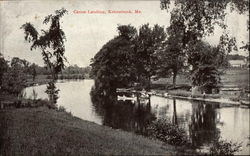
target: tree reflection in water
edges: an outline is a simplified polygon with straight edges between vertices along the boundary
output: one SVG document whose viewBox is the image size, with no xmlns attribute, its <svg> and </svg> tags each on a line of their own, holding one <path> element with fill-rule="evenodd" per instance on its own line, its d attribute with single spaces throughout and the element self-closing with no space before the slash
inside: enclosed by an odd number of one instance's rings
<svg viewBox="0 0 250 156">
<path fill-rule="evenodd" d="M 151 107 L 150 100 L 146 103 L 138 101 L 133 102 L 131 101 L 119 101 L 117 100 L 117 96 L 115 94 L 111 94 L 101 95 L 96 94 L 95 90 L 92 90 L 91 95 L 91 99 L 96 112 L 98 115 L 102 116 L 103 120 L 103 125 L 109 126 L 116 129 L 122 129 L 127 131 L 131 131 L 135 133 L 140 134 L 146 135 L 146 129 L 148 125 L 149 124 L 154 120 L 156 119 L 155 115 L 151 112 Z"/>
<path fill-rule="evenodd" d="M 217 116 L 216 109 L 219 108 L 219 104 L 214 103 L 212 104 L 205 104 L 201 102 L 193 102 L 192 105 L 192 109 L 191 122 L 189 125 L 189 131 L 190 139 L 192 143 L 193 146 L 196 147 L 206 145 L 208 145 L 214 141 L 218 141 L 218 140 L 220 136 L 220 132 L 218 128 L 216 126 L 217 120 Z"/>
<path fill-rule="evenodd" d="M 152 121 L 156 120 L 156 113 L 151 107 L 150 100 L 146 103 L 140 103 L 140 101 L 133 102 L 129 101 L 118 101 L 116 94 L 111 94 L 101 95 L 92 90 L 91 97 L 96 113 L 103 118 L 102 124 L 117 129 L 121 129 L 134 132 L 134 133 L 146 135 L 147 133 L 147 126 L 152 123 Z M 191 143 L 192 147 L 196 148 L 199 147 L 204 146 L 208 147 L 212 143 L 219 140 L 220 136 L 220 132 L 216 125 L 218 123 L 216 109 L 219 108 L 219 104 L 206 104 L 199 102 L 193 101 L 190 108 L 192 109 L 191 114 L 189 111 L 185 112 L 181 111 L 178 114 L 178 108 L 181 109 L 175 99 L 173 99 L 172 111 L 173 115 L 160 115 L 159 118 L 164 117 L 169 119 L 174 124 L 182 127 L 184 126 Z M 166 109 L 170 109 L 167 106 Z M 163 111 L 166 113 L 169 111 Z"/>
<path fill-rule="evenodd" d="M 177 117 L 176 106 L 176 100 L 174 97 L 173 102 L 173 110 L 172 123 L 176 125 L 178 125 Z"/>
</svg>

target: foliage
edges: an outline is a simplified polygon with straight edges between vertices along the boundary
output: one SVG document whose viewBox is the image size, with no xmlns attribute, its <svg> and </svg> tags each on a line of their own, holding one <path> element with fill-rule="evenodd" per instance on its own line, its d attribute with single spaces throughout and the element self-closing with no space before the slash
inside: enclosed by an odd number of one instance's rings
<svg viewBox="0 0 250 156">
<path fill-rule="evenodd" d="M 227 142 L 229 141 L 223 140 L 218 140 L 220 141 L 215 141 L 210 149 L 209 148 L 210 155 L 234 155 L 234 153 L 240 151 L 240 149 L 242 146 L 242 145 L 238 143 L 234 143 L 231 141 Z"/>
<path fill-rule="evenodd" d="M 158 25 L 154 25 L 153 29 L 147 24 L 143 24 L 139 29 L 139 33 L 136 39 L 135 40 L 135 59 L 136 57 L 135 65 L 138 81 L 148 89 L 150 89 L 150 85 L 151 77 L 155 75 L 158 64 L 157 50 L 158 50 L 162 43 L 166 38 L 166 33 L 164 32 L 164 28 Z"/>
<path fill-rule="evenodd" d="M 157 60 L 156 51 L 161 43 L 165 39 L 166 35 L 163 28 L 156 24 L 153 28 L 149 27 L 149 24 L 145 24 L 140 27 L 138 34 L 136 29 L 130 25 L 120 25 L 117 27 L 119 35 L 105 44 L 92 60 L 92 70 L 91 75 L 93 75 L 95 79 L 95 83 L 96 87 L 102 90 L 106 89 L 112 92 L 117 88 L 122 87 L 127 87 L 132 86 L 135 82 L 139 83 L 145 87 L 150 88 L 150 80 L 151 76 L 155 74 L 155 69 L 157 65 Z"/>
<path fill-rule="evenodd" d="M 57 10 L 55 11 L 55 15 L 49 15 L 44 19 L 43 23 L 46 24 L 50 23 L 50 26 L 48 30 L 42 30 L 42 34 L 39 34 L 32 24 L 28 23 L 22 25 L 20 29 L 24 29 L 25 37 L 24 37 L 26 41 L 31 42 L 32 42 L 31 49 L 32 50 L 38 48 L 42 49 L 42 55 L 44 62 L 46 66 L 50 71 L 50 73 L 52 77 L 52 81 L 48 84 L 46 92 L 49 95 L 52 102 L 56 102 L 58 91 L 55 86 L 54 82 L 57 78 L 58 73 L 62 71 L 65 67 L 64 62 L 67 61 L 64 55 L 65 51 L 64 40 L 65 42 L 66 38 L 64 31 L 61 28 L 60 23 L 60 19 L 67 13 L 67 9 L 61 8 L 63 9 Z M 51 94 L 56 94 L 54 95 Z"/>
<path fill-rule="evenodd" d="M 193 49 L 190 48 L 188 52 L 189 52 L 188 62 L 191 66 L 192 67 L 191 71 L 191 75 L 192 85 L 195 86 L 201 86 L 205 92 L 210 93 L 212 92 L 212 89 L 218 89 L 220 82 L 220 75 L 222 74 L 219 70 L 219 68 L 223 66 L 225 61 L 226 61 L 226 58 L 223 51 L 220 50 L 219 47 L 213 47 L 211 46 L 207 43 L 200 41 L 191 48 Z"/>
<path fill-rule="evenodd" d="M 1 90 L 2 82 L 2 78 L 5 72 L 7 71 L 8 67 L 8 62 L 3 58 L 1 52 L 0 55 L 0 88 Z"/>
<path fill-rule="evenodd" d="M 60 19 L 67 11 L 67 10 L 63 8 L 55 11 L 55 15 L 49 15 L 44 19 L 43 23 L 46 24 L 51 23 L 49 30 L 42 30 L 42 34 L 40 35 L 37 31 L 32 24 L 28 23 L 22 25 L 20 29 L 24 29 L 25 36 L 25 40 L 29 42 L 32 42 L 31 49 L 32 50 L 35 48 L 39 48 L 42 50 L 42 54 L 45 65 L 51 70 L 51 74 L 52 74 L 54 79 L 56 75 L 55 75 L 63 69 L 64 69 L 64 62 L 66 59 L 64 56 L 65 49 L 64 44 L 64 40 L 66 40 L 65 34 L 64 33 L 60 26 Z"/>
<path fill-rule="evenodd" d="M 66 112 L 66 108 L 62 106 L 59 106 L 58 109 L 59 112 Z"/>
<path fill-rule="evenodd" d="M 135 28 L 129 25 L 125 26 L 118 26 L 118 30 L 120 35 L 111 40 L 102 47 L 92 60 L 91 68 L 92 67 L 91 75 L 93 75 L 95 80 L 95 86 L 97 90 L 111 92 L 115 91 L 115 88 L 129 86 L 135 79 L 135 70 L 133 66 L 134 62 L 133 59 L 134 57 L 133 40 L 132 33 L 135 37 Z"/>
<path fill-rule="evenodd" d="M 82 75 L 82 77 L 87 78 L 91 77 L 90 76 L 91 68 L 90 66 L 84 67 L 80 67 L 76 65 L 71 65 L 67 67 L 62 71 L 62 74 L 66 76 L 67 75 Z"/>
<path fill-rule="evenodd" d="M 185 54 L 189 59 L 189 64 L 193 65 L 190 59 L 197 55 L 201 56 L 203 54 L 198 54 L 197 51 L 193 53 L 194 49 L 194 45 L 200 44 L 203 38 L 210 35 L 214 33 L 215 26 L 217 25 L 226 31 L 227 27 L 224 21 L 227 13 L 226 8 L 230 5 L 231 11 L 235 10 L 241 14 L 246 13 L 249 9 L 249 2 L 246 0 L 239 1 L 233 0 L 216 1 L 212 0 L 177 0 L 173 1 L 167 0 L 161 0 L 160 4 L 162 9 L 171 10 L 171 23 L 169 29 L 175 28 L 171 30 L 179 30 L 177 31 L 173 31 L 173 34 L 181 34 L 179 42 Z M 225 62 L 218 62 L 219 65 L 224 64 L 224 66 L 229 65 L 224 61 L 227 54 L 231 52 L 235 47 L 236 38 L 230 38 L 226 32 L 221 36 L 217 51 L 220 51 L 220 57 L 217 55 L 216 57 L 221 59 L 219 60 Z M 193 67 L 192 73 L 196 73 L 193 78 L 193 81 L 199 79 L 199 81 L 192 84 L 194 85 L 201 84 L 205 83 L 201 79 L 202 75 L 199 75 L 207 71 L 209 72 L 208 77 L 212 76 L 213 82 L 209 82 L 208 85 L 218 82 L 218 72 L 215 65 L 213 67 L 209 67 L 195 68 L 198 66 Z M 195 61 L 197 63 L 197 59 L 191 59 Z M 173 7 L 169 7 L 173 4 Z"/>
<path fill-rule="evenodd" d="M 30 72 L 32 76 L 33 81 L 34 81 L 37 75 L 36 65 L 33 63 L 30 67 L 31 72 L 30 70 Z"/>
<path fill-rule="evenodd" d="M 21 93 L 21 92 L 25 86 L 26 80 L 27 80 L 27 76 L 25 72 L 25 65 L 27 65 L 23 63 L 24 61 L 18 58 L 14 57 L 11 61 L 10 66 L 7 71 L 6 70 L 2 77 L 2 90 L 9 92 L 7 93 L 15 94 L 17 95 Z"/>
<path fill-rule="evenodd" d="M 184 129 L 178 126 L 173 124 L 169 121 L 165 119 L 159 119 L 155 121 L 150 125 L 148 127 L 148 135 L 152 137 L 160 140 L 166 143 L 173 145 L 178 145 L 176 146 L 183 145 L 184 145 L 188 143 L 188 139 Z"/>
<path fill-rule="evenodd" d="M 47 88 L 45 92 L 48 94 L 49 98 L 49 99 L 52 103 L 56 104 L 57 100 L 59 97 L 58 98 L 59 89 L 56 89 L 55 83 L 53 82 L 49 82 L 47 86 Z"/>
<path fill-rule="evenodd" d="M 167 29 L 168 35 L 169 35 L 167 41 L 162 45 L 162 49 L 157 53 L 159 62 L 160 60 L 160 65 L 158 69 L 157 74 L 159 77 L 168 77 L 173 74 L 173 83 L 174 89 L 176 86 L 176 78 L 178 73 L 184 69 L 185 65 L 185 60 L 186 60 L 183 43 L 182 42 L 184 36 L 183 32 L 185 28 L 185 26 L 181 17 L 182 16 L 176 16 L 176 12 L 172 12 L 174 13 L 171 13 L 170 25 Z"/>
<path fill-rule="evenodd" d="M 231 11 L 235 10 L 239 13 L 241 14 L 246 13 L 249 9 L 249 1 L 247 0 L 238 1 L 236 0 L 226 0 L 222 1 L 208 0 L 176 0 L 171 2 L 174 4 L 174 8 L 170 11 L 173 12 L 177 12 L 180 14 L 177 16 L 181 16 L 183 20 L 183 23 L 185 23 L 184 38 L 184 44 L 201 39 L 202 38 L 213 33 L 216 25 L 220 26 L 221 28 L 226 29 L 227 27 L 224 22 L 226 14 L 226 9 L 229 5 L 231 9 Z M 161 0 L 161 8 L 163 9 L 170 10 L 170 6 L 171 4 L 170 0 Z"/>
</svg>

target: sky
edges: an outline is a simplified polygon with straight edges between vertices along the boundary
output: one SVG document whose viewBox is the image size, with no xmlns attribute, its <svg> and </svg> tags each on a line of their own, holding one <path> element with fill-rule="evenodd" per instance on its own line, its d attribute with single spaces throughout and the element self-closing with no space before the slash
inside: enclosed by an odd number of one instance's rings
<svg viewBox="0 0 250 156">
<path fill-rule="evenodd" d="M 104 44 L 118 34 L 117 29 L 117 25 L 130 24 L 138 28 L 143 24 L 149 23 L 152 26 L 158 24 L 167 28 L 169 25 L 170 13 L 165 10 L 160 10 L 160 1 L 118 1 L 106 0 L 78 1 L 74 0 L 68 1 L 40 1 L 38 0 L 34 1 L 27 0 L 23 1 L 0 1 L 0 49 L 6 59 L 10 59 L 13 57 L 18 57 L 43 66 L 43 61 L 41 56 L 41 52 L 39 49 L 31 51 L 30 48 L 31 44 L 26 42 L 24 39 L 24 32 L 20 28 L 22 24 L 29 22 L 33 24 L 37 30 L 45 29 L 49 26 L 42 24 L 44 17 L 63 7 L 68 10 L 68 14 L 63 17 L 61 26 L 65 33 L 67 40 L 65 43 L 65 55 L 70 65 L 76 64 L 82 67 L 90 65 L 90 59 L 94 57 Z M 228 28 L 230 34 L 236 37 L 239 47 L 242 41 L 247 42 L 249 38 L 249 34 L 246 28 L 248 15 L 240 15 L 234 12 L 226 16 L 226 22 L 229 27 Z M 222 33 L 222 29 L 216 28 L 213 35 L 204 39 L 209 43 L 214 45 L 218 44 L 219 38 Z M 119 13 L 109 14 L 107 10 L 124 11 L 130 10 L 133 12 L 138 9 L 141 13 L 123 14 Z M 106 11 L 106 14 L 74 13 L 77 11 Z M 248 53 L 240 50 L 236 53 L 243 55 L 248 55 Z"/>
</svg>

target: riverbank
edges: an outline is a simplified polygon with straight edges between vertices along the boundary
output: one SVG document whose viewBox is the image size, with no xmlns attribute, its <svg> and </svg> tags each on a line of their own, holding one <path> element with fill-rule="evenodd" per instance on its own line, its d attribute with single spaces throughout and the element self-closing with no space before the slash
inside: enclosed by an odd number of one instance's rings
<svg viewBox="0 0 250 156">
<path fill-rule="evenodd" d="M 115 130 L 105 126 L 101 126 L 94 123 L 82 120 L 73 116 L 66 112 L 50 109 L 46 107 L 39 107 L 37 108 L 5 109 L 0 111 L 0 123 L 1 127 L 0 138 L 0 155 L 76 155 L 142 155 L 166 155 L 187 154 L 188 152 L 183 149 L 178 149 L 170 145 L 166 145 L 159 141 L 153 140 L 127 132 L 119 130 Z"/>
<path fill-rule="evenodd" d="M 247 69 L 229 69 L 225 71 L 225 72 L 221 77 L 221 87 L 235 86 L 236 87 L 240 90 L 245 91 L 244 95 L 240 95 L 242 94 L 238 92 L 230 92 L 226 93 L 222 92 L 219 94 L 206 94 L 204 99 L 203 94 L 199 94 L 191 96 L 192 94 L 190 90 L 191 90 L 191 82 L 187 77 L 186 75 L 181 74 L 177 76 L 176 81 L 177 86 L 174 90 L 172 83 L 172 77 L 168 78 L 162 78 L 158 80 L 154 81 L 152 81 L 152 90 L 155 91 L 157 97 L 158 96 L 170 98 L 174 97 L 177 98 L 190 100 L 194 100 L 210 102 L 214 102 L 227 104 L 234 105 L 240 105 L 244 104 L 245 106 L 250 105 L 249 103 L 250 99 L 249 94 L 249 70 Z"/>
<path fill-rule="evenodd" d="M 185 91 L 177 93 L 173 91 L 154 90 L 153 90 L 152 89 L 153 94 L 151 95 L 160 96 L 158 97 L 173 98 L 189 100 L 201 101 L 208 102 L 221 103 L 219 104 L 238 106 L 242 105 L 242 100 L 234 101 L 227 97 L 224 97 L 217 94 L 213 94 L 201 95 L 203 94 L 191 96 L 191 92 Z M 245 102 L 248 102 L 248 105 L 249 105 L 249 100 Z M 247 103 L 245 104 L 246 106 L 247 104 Z"/>
</svg>

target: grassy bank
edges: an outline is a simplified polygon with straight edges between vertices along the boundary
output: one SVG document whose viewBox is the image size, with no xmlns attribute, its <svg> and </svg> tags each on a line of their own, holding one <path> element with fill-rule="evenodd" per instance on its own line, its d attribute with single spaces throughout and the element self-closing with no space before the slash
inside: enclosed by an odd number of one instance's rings
<svg viewBox="0 0 250 156">
<path fill-rule="evenodd" d="M 143 155 L 141 154 L 150 155 L 154 154 L 161 155 L 185 154 L 185 152 L 180 152 L 181 150 L 169 145 L 163 145 L 163 142 L 151 140 L 150 139 L 127 132 L 112 129 L 108 127 L 98 125 L 94 123 L 88 122 L 72 116 L 69 113 L 61 112 L 43 107 L 37 108 L 28 108 L 16 109 L 0 110 L 0 155 L 75 155 L 87 155 L 100 154 L 111 155 L 109 154 L 119 155 L 123 154 L 128 155 Z"/>
<path fill-rule="evenodd" d="M 221 75 L 221 85 L 224 86 L 231 85 L 236 86 L 240 88 L 244 88 L 248 86 L 249 86 L 249 69 L 227 69 L 223 75 Z M 172 81 L 172 77 L 168 78 L 160 78 L 159 80 L 153 81 L 152 82 L 153 85 L 157 88 L 167 89 L 167 87 L 171 87 L 173 82 Z M 177 74 L 177 78 L 176 80 L 177 86 L 186 86 L 184 87 L 190 86 L 191 88 L 191 80 L 187 78 L 189 77 L 186 75 L 179 74 L 178 76 Z"/>
<path fill-rule="evenodd" d="M 249 73 L 248 69 L 229 69 L 225 71 L 225 72 L 221 77 L 221 84 L 222 88 L 225 87 L 234 87 L 239 88 L 244 91 L 239 96 L 239 93 L 235 94 L 233 93 L 229 94 L 230 92 L 226 94 L 227 93 L 213 94 L 208 94 L 205 96 L 206 98 L 219 99 L 219 98 L 228 99 L 231 101 L 234 101 L 239 102 L 243 100 L 244 101 L 249 101 L 248 93 L 249 91 Z M 176 79 L 177 87 L 173 89 L 172 81 L 172 77 L 168 78 L 162 78 L 156 81 L 152 81 L 152 90 L 154 90 L 160 94 L 163 94 L 167 92 L 168 94 L 173 96 L 190 97 L 191 95 L 191 82 L 186 75 L 183 75 L 179 74 Z M 195 98 L 203 98 L 203 94 L 197 94 L 192 96 Z"/>
</svg>

